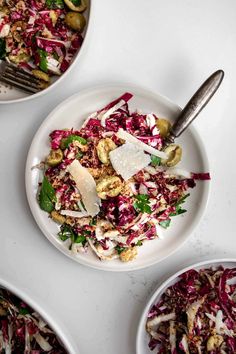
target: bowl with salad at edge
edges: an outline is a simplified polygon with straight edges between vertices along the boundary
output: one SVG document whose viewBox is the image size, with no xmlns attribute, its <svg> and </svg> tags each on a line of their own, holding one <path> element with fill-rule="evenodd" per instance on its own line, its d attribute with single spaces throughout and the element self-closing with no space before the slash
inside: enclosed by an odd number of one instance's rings
<svg viewBox="0 0 236 354">
<path fill-rule="evenodd" d="M 236 258 L 227 258 L 225 259 L 212 259 L 196 263 L 182 269 L 157 286 L 144 309 L 139 322 L 136 339 L 136 350 L 137 354 L 149 354 L 158 352 L 168 350 L 172 353 L 197 353 L 216 352 L 234 354 L 236 349 L 235 332 L 235 328 L 236 318 L 233 312 L 235 306 L 236 272 Z"/>
<path fill-rule="evenodd" d="M 151 129 L 148 124 L 164 117 L 169 119 L 171 124 L 181 109 L 162 96 L 134 85 L 115 84 L 86 90 L 71 97 L 56 108 L 44 122 L 34 137 L 27 159 L 26 170 L 26 191 L 30 207 L 36 221 L 46 237 L 63 253 L 78 262 L 99 269 L 117 271 L 140 269 L 160 261 L 175 251 L 190 235 L 205 210 L 209 191 L 209 182 L 196 180 L 210 178 L 208 173 L 209 167 L 205 151 L 200 138 L 192 126 L 179 140 L 179 144 L 182 148 L 183 157 L 177 168 L 160 165 L 160 158 L 151 154 L 164 153 L 150 145 L 141 151 L 145 159 L 138 154 L 133 160 L 137 166 L 131 166 L 126 157 L 136 153 L 137 143 L 140 137 L 139 130 L 142 130 L 143 143 L 148 138 L 153 144 L 161 144 L 160 133 L 157 134 L 153 124 Z M 108 181 L 118 183 L 118 195 L 102 195 L 102 190 L 93 192 L 92 201 L 101 203 L 104 217 L 109 216 L 103 226 L 102 220 L 95 220 L 89 216 L 81 194 L 69 195 L 73 188 L 78 189 L 76 170 L 81 166 L 88 170 L 79 172 L 90 174 L 90 180 L 93 186 L 97 185 L 99 174 L 110 174 Z M 117 151 L 128 166 L 127 171 L 139 167 L 144 160 L 147 165 L 134 181 L 130 181 L 128 176 L 122 176 L 122 166 L 118 166 Z M 114 147 L 110 153 L 113 161 L 112 166 L 104 164 L 99 160 L 97 148 L 103 145 L 105 138 L 105 144 Z M 163 186 L 169 201 L 171 196 L 178 199 L 174 205 L 164 206 L 158 199 L 164 194 L 156 192 L 158 184 Z M 102 120 L 112 113 L 107 122 L 113 125 L 109 127 L 110 131 L 106 131 L 97 115 L 108 110 Z M 55 186 L 62 197 L 63 203 L 55 205 Z M 59 147 L 63 133 L 67 135 L 68 146 Z M 116 132 L 113 131 L 115 120 L 117 125 L 122 115 L 123 119 L 121 124 L 123 128 L 117 126 Z M 70 171 L 58 171 L 72 162 Z M 133 125 L 134 131 L 132 135 L 132 128 L 125 129 L 124 122 Z M 55 166 L 47 166 L 50 159 L 55 159 Z M 97 164 L 97 170 L 89 166 L 90 162 Z M 179 147 L 171 156 L 179 156 Z M 74 218 L 83 218 L 75 225 Z M 94 127 L 87 129 L 89 120 Z M 127 178 L 131 183 L 126 190 Z M 92 158 L 88 156 L 89 151 L 94 153 Z M 124 230 L 127 226 L 130 231 L 124 234 Z M 90 132 L 95 133 L 94 137 L 89 137 Z M 158 211 L 158 218 L 154 217 L 155 211 Z M 143 227 L 137 228 L 136 221 Z M 150 140 L 152 130 L 155 135 Z M 96 221 L 100 229 L 96 231 Z M 121 211 L 116 208 L 119 202 Z M 80 114 L 76 111 L 79 104 Z M 75 203 L 74 197 L 80 199 Z M 157 173 L 160 179 L 156 181 Z M 176 186 L 170 186 L 168 181 Z M 186 189 L 190 189 L 190 196 Z M 51 210 L 46 210 L 47 205 Z M 68 203 L 69 199 L 74 203 Z"/>
<path fill-rule="evenodd" d="M 18 102 L 22 102 L 42 96 L 45 93 L 49 92 L 68 75 L 71 70 L 79 61 L 79 59 L 86 45 L 89 30 L 90 16 L 92 8 L 92 0 L 41 0 L 36 2 L 35 0 L 19 0 L 14 2 L 3 3 L 0 7 L 0 21 L 1 27 L 0 50 L 0 69 L 4 71 L 4 62 L 6 61 L 24 70 L 33 74 L 40 82 L 42 90 L 34 94 L 30 94 L 2 82 L 0 82 L 0 104 L 8 104 Z"/>
<path fill-rule="evenodd" d="M 34 350 L 38 354 L 46 352 L 50 354 L 78 354 L 79 352 L 77 345 L 74 342 L 69 333 L 58 320 L 54 318 L 52 313 L 49 314 L 42 306 L 38 304 L 37 299 L 33 299 L 29 294 L 12 283 L 0 277 L 0 315 L 1 319 L 0 328 L 0 350 L 5 349 L 5 353 L 17 353 L 24 352 L 24 350 Z"/>
</svg>

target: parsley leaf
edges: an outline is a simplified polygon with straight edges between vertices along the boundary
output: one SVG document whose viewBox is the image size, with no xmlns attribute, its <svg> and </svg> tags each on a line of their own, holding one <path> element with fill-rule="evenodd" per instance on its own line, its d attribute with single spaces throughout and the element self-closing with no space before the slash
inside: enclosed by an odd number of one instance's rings
<svg viewBox="0 0 236 354">
<path fill-rule="evenodd" d="M 121 254 L 125 249 L 125 248 L 118 245 L 115 247 L 115 248 L 118 254 Z"/>
<path fill-rule="evenodd" d="M 144 243 L 140 240 L 138 240 L 138 243 L 137 241 L 136 246 L 142 246 L 143 244 Z"/>
<path fill-rule="evenodd" d="M 52 9 L 63 9 L 64 7 L 64 1 L 62 0 L 46 0 L 46 4 L 47 8 Z"/>
<path fill-rule="evenodd" d="M 178 202 L 176 203 L 175 208 L 176 209 L 175 212 L 171 213 L 170 216 L 176 216 L 184 213 L 188 210 L 185 209 L 182 209 L 181 203 L 182 205 L 186 200 L 186 198 L 190 196 L 190 193 L 189 193 L 185 195 L 181 198 L 180 198 Z"/>
<path fill-rule="evenodd" d="M 89 223 L 90 226 L 95 226 L 97 222 L 96 218 L 92 218 L 90 222 Z"/>
<path fill-rule="evenodd" d="M 161 163 L 161 158 L 154 155 L 151 155 L 151 162 L 153 166 L 159 166 Z"/>
<path fill-rule="evenodd" d="M 63 241 L 65 241 L 70 238 L 73 243 L 76 238 L 76 235 L 71 227 L 72 226 L 66 225 L 68 224 L 63 224 L 60 229 L 62 230 L 58 233 L 59 238 Z"/>
<path fill-rule="evenodd" d="M 29 314 L 29 310 L 26 308 L 22 307 L 20 308 L 19 309 L 19 314 L 24 315 Z"/>
<path fill-rule="evenodd" d="M 48 71 L 47 62 L 47 52 L 41 49 L 38 49 L 37 52 L 38 52 L 40 61 L 39 62 L 39 66 L 42 71 L 46 72 Z"/>
<path fill-rule="evenodd" d="M 83 235 L 78 235 L 75 239 L 75 241 L 73 242 L 78 243 L 82 243 L 80 244 L 85 245 L 86 241 L 86 237 Z"/>
<path fill-rule="evenodd" d="M 75 135 L 71 134 L 73 135 L 71 135 L 66 138 L 62 139 L 60 144 L 60 148 L 63 150 L 69 147 L 70 144 L 74 141 L 79 141 L 79 143 L 83 144 L 81 145 L 85 145 L 87 144 L 87 140 L 79 136 Z"/>
<path fill-rule="evenodd" d="M 172 219 L 167 219 L 165 220 L 164 220 L 160 222 L 159 221 L 159 225 L 166 229 L 170 226 L 171 220 Z"/>
<path fill-rule="evenodd" d="M 53 211 L 54 209 L 54 204 L 56 201 L 56 197 L 54 188 L 52 186 L 48 180 L 46 176 L 44 176 L 44 177 L 39 195 L 39 204 L 41 209 L 48 212 L 49 213 Z"/>
<path fill-rule="evenodd" d="M 134 203 L 134 208 L 139 212 L 146 213 L 150 214 L 152 212 L 151 208 L 149 204 L 149 196 L 145 194 L 140 194 L 135 196 L 136 200 L 137 199 Z"/>
</svg>

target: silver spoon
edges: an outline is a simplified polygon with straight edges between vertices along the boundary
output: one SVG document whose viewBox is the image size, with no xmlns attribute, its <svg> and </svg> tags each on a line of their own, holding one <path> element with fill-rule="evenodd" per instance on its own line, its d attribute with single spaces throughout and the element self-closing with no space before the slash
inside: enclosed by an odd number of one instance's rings
<svg viewBox="0 0 236 354">
<path fill-rule="evenodd" d="M 174 143 L 175 139 L 179 137 L 193 121 L 198 115 L 201 111 L 206 105 L 215 93 L 219 87 L 223 79 L 224 75 L 224 70 L 218 70 L 212 74 L 201 86 L 192 97 L 183 109 L 180 114 L 177 118 L 164 142 L 165 147 L 172 143 Z"/>
</svg>

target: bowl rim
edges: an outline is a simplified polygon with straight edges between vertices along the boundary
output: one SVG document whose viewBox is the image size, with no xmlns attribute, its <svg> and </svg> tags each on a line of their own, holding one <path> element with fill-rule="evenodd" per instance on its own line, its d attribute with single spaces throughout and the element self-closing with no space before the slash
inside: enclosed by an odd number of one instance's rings
<svg viewBox="0 0 236 354">
<path fill-rule="evenodd" d="M 158 96 L 169 105 L 181 111 L 180 107 L 165 96 L 147 88 L 146 87 L 122 81 L 123 82 L 114 82 L 101 85 L 97 85 L 84 89 L 80 90 L 66 99 L 54 108 L 47 116 L 35 133 L 28 151 L 25 169 L 25 186 L 28 203 L 32 214 L 36 223 L 43 234 L 47 238 L 49 242 L 66 256 L 80 264 L 99 270 L 105 271 L 120 272 L 134 271 L 147 268 L 153 265 L 161 262 L 165 259 L 170 257 L 174 253 L 187 242 L 193 231 L 198 225 L 205 213 L 208 204 L 210 193 L 210 183 L 207 183 L 203 194 L 203 205 L 201 209 L 201 213 L 198 214 L 191 226 L 189 233 L 189 237 L 187 237 L 174 249 L 160 260 L 156 260 L 144 265 L 135 265 L 135 267 L 125 268 L 114 268 L 106 264 L 106 267 L 103 267 L 91 264 L 86 260 L 77 260 L 66 252 L 58 248 L 56 244 L 54 244 L 44 231 L 44 226 L 40 223 L 38 223 L 36 212 L 34 206 L 34 197 L 29 190 L 28 185 L 31 184 L 31 176 L 30 171 L 32 166 L 31 162 L 35 141 L 40 134 L 44 127 L 54 114 L 58 110 L 64 105 L 78 97 L 91 92 L 115 88 L 122 88 L 127 87 L 127 90 L 136 90 L 147 93 L 153 97 L 157 97 Z M 200 135 L 193 125 L 191 125 L 191 133 L 198 142 L 199 149 L 204 157 L 204 165 L 206 169 L 210 170 L 209 161 L 206 152 L 206 150 Z"/>
<path fill-rule="evenodd" d="M 53 320 L 51 316 L 47 312 L 44 308 L 39 305 L 36 299 L 34 300 L 32 296 L 28 294 L 25 290 L 23 290 L 9 281 L 1 277 L 0 278 L 0 287 L 10 291 L 14 295 L 18 297 L 22 300 L 27 304 L 41 316 L 53 330 L 62 343 L 69 354 L 80 354 L 80 352 L 75 344 L 73 344 L 72 339 L 67 331 L 63 326 L 58 320 Z"/>
<path fill-rule="evenodd" d="M 136 349 L 136 354 L 141 354 L 139 345 L 140 337 L 142 336 L 143 326 L 145 320 L 147 315 L 147 313 L 151 306 L 169 285 L 182 274 L 192 269 L 209 266 L 214 264 L 233 263 L 236 265 L 236 258 L 231 257 L 229 258 L 215 258 L 209 259 L 188 265 L 183 268 L 178 269 L 178 271 L 169 275 L 165 276 L 157 285 L 149 297 L 145 304 L 143 308 L 137 324 L 136 337 L 135 345 Z"/>
<path fill-rule="evenodd" d="M 75 56 L 72 63 L 70 64 L 68 68 L 62 75 L 58 77 L 58 79 L 45 89 L 34 94 L 29 94 L 28 96 L 17 99 L 4 100 L 0 100 L 0 105 L 7 105 L 29 101 L 41 97 L 45 94 L 50 93 L 58 84 L 62 82 L 64 78 L 66 78 L 71 71 L 75 66 L 77 62 L 83 53 L 85 51 L 89 41 L 88 38 L 90 34 L 91 30 L 91 19 L 93 12 L 93 0 L 89 0 L 87 25 L 83 42 L 79 50 Z"/>
</svg>

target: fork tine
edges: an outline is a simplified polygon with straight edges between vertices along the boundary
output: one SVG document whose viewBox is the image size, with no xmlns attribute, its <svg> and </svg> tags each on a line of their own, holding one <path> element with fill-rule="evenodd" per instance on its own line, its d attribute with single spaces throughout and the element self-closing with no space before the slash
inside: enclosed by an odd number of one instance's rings
<svg viewBox="0 0 236 354">
<path fill-rule="evenodd" d="M 37 82 L 32 82 L 27 79 L 25 79 L 17 75 L 7 72 L 3 73 L 2 76 L 4 76 L 4 77 L 17 82 L 18 83 L 22 84 L 26 86 L 33 87 L 31 88 L 39 89 L 39 83 Z"/>
<path fill-rule="evenodd" d="M 5 69 L 5 72 L 16 75 L 24 79 L 32 81 L 38 83 L 38 79 L 32 74 L 20 69 L 21 68 L 17 68 L 11 65 L 7 65 Z"/>
<path fill-rule="evenodd" d="M 11 63 L 6 62 L 5 67 L 6 68 L 14 70 L 18 72 L 20 72 L 25 75 L 27 75 L 31 77 L 31 76 L 35 77 L 32 75 L 33 74 Z"/>
<path fill-rule="evenodd" d="M 29 93 L 36 93 L 40 91 L 40 89 L 31 87 L 27 85 L 26 87 L 24 84 L 20 83 L 13 79 L 7 77 L 6 78 L 4 74 L 0 76 L 0 81 L 5 82 L 5 83 L 17 88 L 18 88 L 25 91 Z"/>
</svg>

